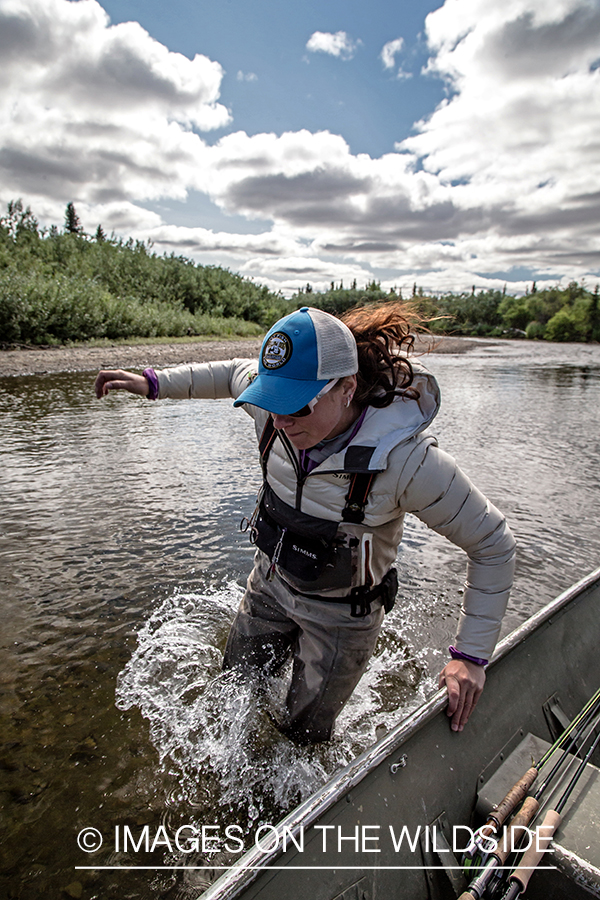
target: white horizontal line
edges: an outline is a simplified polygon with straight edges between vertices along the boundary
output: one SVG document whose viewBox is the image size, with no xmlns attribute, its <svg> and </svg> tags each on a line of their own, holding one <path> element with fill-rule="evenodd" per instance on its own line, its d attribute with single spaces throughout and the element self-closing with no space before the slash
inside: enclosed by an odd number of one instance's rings
<svg viewBox="0 0 600 900">
<path fill-rule="evenodd" d="M 326 870 L 330 871 L 347 870 L 375 871 L 384 870 L 421 870 L 426 871 L 437 870 L 444 871 L 450 869 L 461 871 L 462 866 L 329 866 L 272 866 L 266 865 L 238 867 L 234 866 L 218 866 L 214 865 L 198 866 L 123 866 L 75 866 L 75 870 L 148 870 L 152 871 L 159 870 L 212 870 L 219 869 L 230 871 L 263 870 L 267 871 L 278 870 L 284 871 L 291 870 L 305 871 L 314 870 Z M 533 870 L 556 870 L 557 866 L 541 866 L 520 867 Z M 493 871 L 512 871 L 515 866 L 497 866 Z"/>
</svg>

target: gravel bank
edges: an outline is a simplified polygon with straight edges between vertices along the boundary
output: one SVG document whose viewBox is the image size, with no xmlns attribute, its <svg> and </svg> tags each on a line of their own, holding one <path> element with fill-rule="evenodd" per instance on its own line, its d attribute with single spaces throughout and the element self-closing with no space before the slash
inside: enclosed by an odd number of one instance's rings
<svg viewBox="0 0 600 900">
<path fill-rule="evenodd" d="M 159 368 L 181 364 L 239 357 L 257 357 L 261 344 L 261 339 L 239 339 L 185 343 L 170 343 L 146 345 L 118 345 L 95 347 L 82 346 L 42 348 L 23 348 L 0 350 L 0 376 L 10 376 L 121 368 L 142 369 L 148 366 Z M 417 347 L 420 353 L 432 348 L 441 353 L 465 353 L 482 343 L 478 339 L 466 338 L 419 338 Z"/>
</svg>

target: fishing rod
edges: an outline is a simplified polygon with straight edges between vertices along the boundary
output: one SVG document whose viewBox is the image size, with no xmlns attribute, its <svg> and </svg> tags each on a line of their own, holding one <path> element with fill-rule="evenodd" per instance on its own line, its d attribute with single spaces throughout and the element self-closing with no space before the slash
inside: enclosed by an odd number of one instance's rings
<svg viewBox="0 0 600 900">
<path fill-rule="evenodd" d="M 583 747 L 588 739 L 600 722 L 600 709 L 594 707 L 589 709 L 583 718 L 579 727 L 571 734 L 570 741 L 564 747 L 560 748 L 563 751 L 552 768 L 538 787 L 533 796 L 539 800 L 552 780 L 554 779 L 558 771 L 562 768 L 572 750 L 575 753 L 567 767 L 568 770 L 577 757 L 577 752 L 581 752 L 578 747 L 578 742 Z"/>
<path fill-rule="evenodd" d="M 537 763 L 533 764 L 489 815 L 485 825 L 478 831 L 484 838 L 492 835 L 500 829 L 510 814 L 514 811 L 524 798 L 538 776 L 539 772 L 552 756 L 568 739 L 576 730 L 579 737 L 585 727 L 581 722 L 589 715 L 594 715 L 597 707 L 600 708 L 600 687 L 544 754 Z"/>
<path fill-rule="evenodd" d="M 567 770 L 576 762 L 577 758 L 569 755 L 571 751 L 581 737 L 583 746 L 600 722 L 599 710 L 590 707 L 582 722 L 582 728 L 572 732 L 570 741 L 559 759 L 532 797 L 527 797 L 520 810 L 513 818 L 509 829 L 505 828 L 502 849 L 499 845 L 487 855 L 485 867 L 472 882 L 467 890 L 460 896 L 458 900 L 481 900 L 492 880 L 511 853 L 517 849 L 522 838 L 526 832 L 526 828 L 535 817 L 540 809 L 540 800 L 547 787 L 568 760 Z M 569 786 L 571 791 L 584 767 L 584 765 L 579 767 L 572 780 L 573 786 Z M 507 833 L 510 829 L 512 836 L 510 848 L 507 843 Z M 586 756 L 586 760 L 593 751 L 593 747 Z M 582 739 L 583 731 L 587 732 Z"/>
<path fill-rule="evenodd" d="M 600 731 L 581 761 L 555 808 L 548 811 L 541 826 L 546 832 L 543 836 L 538 834 L 538 839 L 524 853 L 520 864 L 510 876 L 508 889 L 501 900 L 515 900 L 524 892 L 535 869 L 544 855 L 562 819 L 562 811 L 586 766 L 600 742 Z"/>
<path fill-rule="evenodd" d="M 496 849 L 490 853 L 491 858 L 481 873 L 471 883 L 466 891 L 461 894 L 458 900 L 480 900 L 483 896 L 485 891 L 497 869 L 504 864 L 509 855 L 518 844 L 527 831 L 527 827 L 531 822 L 539 810 L 539 803 L 534 797 L 527 797 L 521 808 L 512 819 L 510 826 L 505 827 L 503 841 L 497 843 Z M 511 841 L 507 841 L 509 830 L 511 834 Z"/>
<path fill-rule="evenodd" d="M 586 728 L 591 720 L 597 713 L 600 708 L 600 687 L 582 709 L 565 731 L 546 752 L 539 762 L 540 769 L 548 762 L 553 754 L 566 742 L 566 738 L 571 737 L 570 745 L 573 746 Z"/>
<path fill-rule="evenodd" d="M 511 789 L 504 799 L 491 812 L 486 822 L 478 831 L 478 835 L 464 851 L 462 859 L 466 875 L 469 868 L 481 867 L 489 859 L 489 853 L 485 849 L 485 840 L 499 833 L 504 823 L 519 805 L 530 789 L 544 765 L 549 762 L 553 754 L 567 744 L 567 753 L 575 746 L 592 717 L 596 715 L 600 707 L 600 687 L 542 756 Z M 536 795 L 537 798 L 557 771 L 556 765 Z M 561 754 L 560 763 L 564 760 L 564 754 Z"/>
</svg>

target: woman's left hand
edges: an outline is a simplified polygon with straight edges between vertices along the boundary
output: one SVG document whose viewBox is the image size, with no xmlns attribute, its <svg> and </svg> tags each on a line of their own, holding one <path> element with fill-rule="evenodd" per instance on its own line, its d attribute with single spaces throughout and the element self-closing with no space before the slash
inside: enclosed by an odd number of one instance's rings
<svg viewBox="0 0 600 900">
<path fill-rule="evenodd" d="M 484 667 L 465 660 L 451 660 L 444 668 L 440 675 L 438 688 L 446 685 L 448 694 L 448 702 L 447 715 L 452 718 L 451 727 L 453 731 L 462 731 L 477 703 L 482 692 L 486 677 Z"/>
</svg>

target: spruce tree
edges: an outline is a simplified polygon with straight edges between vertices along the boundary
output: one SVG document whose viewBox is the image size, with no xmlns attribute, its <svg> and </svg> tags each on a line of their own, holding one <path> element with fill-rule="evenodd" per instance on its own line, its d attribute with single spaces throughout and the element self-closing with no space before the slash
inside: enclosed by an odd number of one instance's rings
<svg viewBox="0 0 600 900">
<path fill-rule="evenodd" d="M 600 341 L 600 306 L 599 285 L 597 283 L 595 289 L 592 295 L 589 318 L 590 318 L 590 326 L 589 339 L 593 341 Z"/>
<path fill-rule="evenodd" d="M 65 214 L 65 228 L 66 232 L 79 235 L 83 234 L 83 228 L 77 214 L 73 203 L 69 202 L 66 207 Z"/>
</svg>

